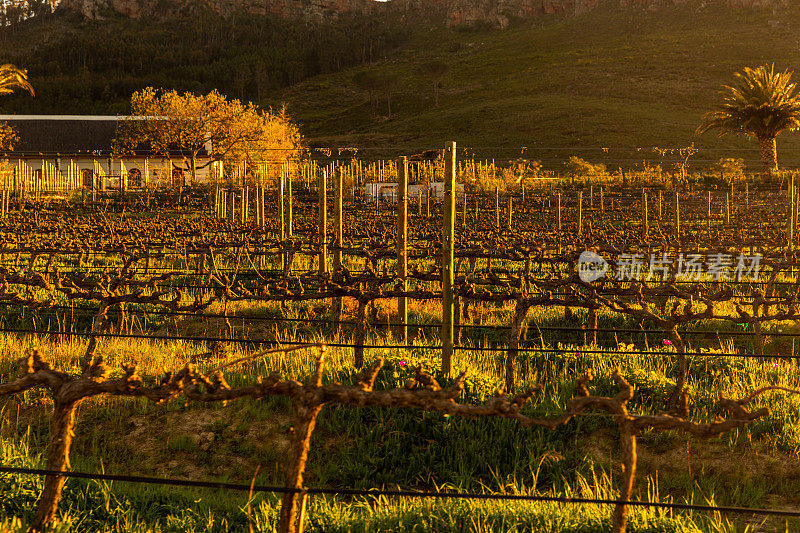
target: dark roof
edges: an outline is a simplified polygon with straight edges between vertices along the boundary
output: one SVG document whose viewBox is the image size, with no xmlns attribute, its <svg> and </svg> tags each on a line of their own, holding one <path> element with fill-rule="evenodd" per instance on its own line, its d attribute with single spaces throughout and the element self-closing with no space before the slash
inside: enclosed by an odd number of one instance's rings
<svg viewBox="0 0 800 533">
<path fill-rule="evenodd" d="M 118 120 L 94 120 L 32 119 L 16 120 L 11 118 L 2 120 L 13 127 L 17 132 L 19 140 L 14 147 L 12 155 L 36 155 L 40 153 L 45 155 L 66 154 L 106 154 L 112 151 L 112 142 L 116 135 L 117 131 Z"/>
<path fill-rule="evenodd" d="M 7 154 L 12 157 L 47 155 L 92 155 L 101 156 L 110 155 L 119 126 L 124 121 L 124 117 L 102 116 L 65 116 L 61 117 L 43 116 L 10 116 L 0 116 L 0 122 L 6 122 L 17 131 L 19 140 L 15 145 L 13 151 Z M 151 152 L 145 152 L 140 155 L 157 155 Z M 172 155 L 179 155 L 181 151 L 175 150 Z"/>
</svg>

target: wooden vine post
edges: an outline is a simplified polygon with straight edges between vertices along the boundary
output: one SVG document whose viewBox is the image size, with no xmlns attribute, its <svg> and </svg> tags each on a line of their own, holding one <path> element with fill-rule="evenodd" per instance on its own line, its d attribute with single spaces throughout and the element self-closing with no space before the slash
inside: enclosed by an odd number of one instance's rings
<svg viewBox="0 0 800 533">
<path fill-rule="evenodd" d="M 431 192 L 429 187 L 426 191 L 425 195 L 426 207 L 426 218 L 430 218 L 430 208 Z"/>
<path fill-rule="evenodd" d="M 441 329 L 442 351 L 442 363 L 441 370 L 445 376 L 449 376 L 451 372 L 452 359 L 454 342 L 454 293 L 455 274 L 454 270 L 455 196 L 456 154 L 456 142 L 452 143 L 445 152 L 445 165 L 444 190 L 442 248 L 442 324 Z"/>
<path fill-rule="evenodd" d="M 280 223 L 280 239 L 282 243 L 286 240 L 286 217 L 285 212 L 286 208 L 285 203 L 285 194 L 286 178 L 282 173 L 279 178 L 279 197 L 278 204 Z M 263 227 L 263 219 L 262 221 L 262 229 Z"/>
<path fill-rule="evenodd" d="M 241 190 L 240 209 L 240 224 L 246 224 L 248 220 L 248 196 L 249 190 L 248 186 L 244 185 Z"/>
<path fill-rule="evenodd" d="M 787 231 L 787 247 L 790 252 L 793 249 L 794 235 L 794 226 L 793 222 L 796 208 L 794 200 L 794 175 L 792 174 L 789 179 L 788 193 L 789 205 L 789 213 Z"/>
<path fill-rule="evenodd" d="M 643 237 L 647 238 L 649 231 L 648 209 L 647 194 L 646 189 L 642 188 L 642 203 Z"/>
<path fill-rule="evenodd" d="M 344 176 L 343 168 L 339 167 L 335 173 L 336 177 L 334 193 L 334 237 L 333 266 L 334 270 L 333 277 L 337 282 L 341 283 L 343 268 L 343 256 L 342 252 L 343 240 L 343 198 L 344 190 L 343 188 Z M 338 296 L 333 299 L 331 309 L 330 318 L 332 322 L 332 329 L 336 331 L 340 330 L 340 324 L 343 305 L 341 296 Z"/>
<path fill-rule="evenodd" d="M 600 205 L 601 221 L 604 216 L 604 189 L 601 185 L 599 193 L 600 201 Z"/>
<path fill-rule="evenodd" d="M 499 231 L 500 227 L 500 212 L 499 187 L 495 186 L 495 226 Z"/>
<path fill-rule="evenodd" d="M 319 266 L 318 270 L 320 275 L 327 273 L 327 171 L 323 170 L 319 172 L 318 183 L 318 201 L 319 205 L 318 224 L 319 254 Z"/>
<path fill-rule="evenodd" d="M 235 220 L 235 198 L 236 194 L 234 189 L 232 188 L 228 191 L 227 208 L 228 220 L 232 222 Z"/>
<path fill-rule="evenodd" d="M 294 212 L 293 189 L 292 179 L 290 174 L 287 174 L 286 179 L 286 235 L 290 240 L 293 236 L 293 216 Z"/>
<path fill-rule="evenodd" d="M 660 228 L 661 222 L 662 224 L 663 206 L 662 208 L 663 202 L 663 191 L 659 189 L 658 206 L 658 223 Z"/>
<path fill-rule="evenodd" d="M 730 225 L 730 206 L 731 194 L 733 193 L 727 193 L 726 191 L 726 212 L 725 223 L 726 225 Z"/>
<path fill-rule="evenodd" d="M 408 274 L 407 247 L 408 225 L 408 204 L 407 200 L 408 186 L 408 159 L 404 156 L 398 163 L 397 231 L 396 241 L 397 263 L 398 290 L 407 291 L 407 283 L 406 278 Z M 408 329 L 407 325 L 408 319 L 407 298 L 402 296 L 398 298 L 398 319 L 400 323 L 400 336 L 403 343 L 408 343 Z M 464 218 L 466 222 L 466 210 Z M 466 206 L 466 197 L 464 203 Z"/>
<path fill-rule="evenodd" d="M 562 229 L 562 218 L 561 199 L 562 193 L 561 195 L 561 190 L 558 191 L 557 200 L 557 226 L 559 233 Z"/>
<path fill-rule="evenodd" d="M 466 228 L 467 226 L 467 194 L 466 185 L 464 188 L 462 199 L 463 197 L 462 210 L 462 228 Z"/>
</svg>

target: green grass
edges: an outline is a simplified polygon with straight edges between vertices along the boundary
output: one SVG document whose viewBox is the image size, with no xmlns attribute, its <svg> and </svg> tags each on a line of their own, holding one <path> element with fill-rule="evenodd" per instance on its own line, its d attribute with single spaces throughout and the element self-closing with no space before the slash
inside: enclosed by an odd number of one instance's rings
<svg viewBox="0 0 800 533">
<path fill-rule="evenodd" d="M 508 420 L 470 420 L 397 409 L 329 407 L 324 408 L 315 433 L 306 477 L 308 486 L 371 487 L 531 492 L 562 495 L 613 494 L 618 471 L 614 421 L 602 416 L 581 417 L 556 430 L 525 429 Z M 247 483 L 259 465 L 258 483 L 281 484 L 282 447 L 292 425 L 286 401 L 238 401 L 226 407 L 171 404 L 157 407 L 138 400 L 108 398 L 86 401 L 81 407 L 72 464 L 75 470 L 227 480 Z M 763 398 L 754 407 L 770 404 L 773 416 L 711 441 L 689 440 L 676 433 L 645 432 L 641 437 L 637 498 L 748 506 L 794 503 L 800 433 L 796 430 L 800 401 L 792 397 Z M 609 508 L 581 505 L 567 512 L 560 505 L 446 502 L 397 499 L 372 501 L 314 498 L 310 508 L 309 531 L 608 531 Z M 245 528 L 246 495 L 119 484 L 110 487 L 70 480 L 61 518 L 83 530 L 227 531 Z M 520 385 L 545 385 L 525 409 L 530 414 L 557 413 L 574 393 L 574 378 L 590 369 L 595 377 L 590 389 L 599 396 L 617 393 L 610 374 L 618 367 L 637 390 L 631 405 L 634 412 L 656 412 L 670 390 L 673 361 L 668 357 L 631 354 L 629 344 L 603 354 L 585 354 L 581 343 L 538 339 L 537 343 L 568 350 L 567 354 L 537 353 L 522 357 L 529 370 Z M 780 363 L 693 357 L 689 384 L 694 418 L 701 420 L 716 417 L 711 408 L 719 392 L 735 398 L 766 383 L 800 387 L 800 371 L 790 363 Z M 46 438 L 49 396 L 43 391 L 31 391 L 3 407 L 3 464 L 38 465 Z M 187 343 L 107 340 L 102 350 L 112 367 L 135 356 L 144 376 L 158 374 L 163 367 L 177 368 L 205 347 Z M 454 367 L 470 372 L 461 402 L 485 402 L 502 380 L 501 353 L 459 351 Z M 45 338 L 0 337 L 0 375 L 9 376 L 15 359 L 30 347 L 39 346 L 59 368 L 73 371 L 83 343 L 63 343 Z M 631 531 L 741 531 L 744 521 L 726 525 L 712 516 L 635 512 Z M 384 356 L 388 361 L 378 378 L 377 387 L 399 386 L 408 378 L 408 366 L 420 364 L 434 371 L 438 366 L 438 350 L 389 349 L 368 352 L 368 357 Z M 275 369 L 288 377 L 303 379 L 313 368 L 312 352 L 244 364 L 228 372 L 231 385 L 249 383 Z M 2 515 L 30 520 L 38 480 L 23 476 L 0 476 Z M 354 381 L 350 350 L 331 349 L 325 380 Z M 253 501 L 251 517 L 257 530 L 270 531 L 274 524 L 275 498 Z M 488 308 L 484 324 L 507 324 L 511 307 Z M 556 310 L 533 311 L 530 323 L 564 323 Z M 288 316 L 306 316 L 321 312 L 321 308 L 289 304 Z M 384 330 L 374 330 L 368 343 L 396 343 Z M 424 305 L 412 313 L 413 320 L 437 320 Z M 601 314 L 601 323 L 622 327 L 624 322 Z M 302 338 L 322 338 L 322 331 L 303 330 Z M 230 358 L 244 355 L 240 347 L 231 346 Z M 771 473 L 767 476 L 751 476 L 753 469 Z M 200 359 L 201 369 L 218 363 Z M 435 337 L 414 344 L 438 344 Z"/>
<path fill-rule="evenodd" d="M 408 498 L 362 497 L 346 500 L 336 497 L 315 496 L 309 500 L 306 530 L 315 532 L 432 531 L 609 532 L 608 506 L 598 505 L 571 506 L 566 514 L 564 504 L 541 502 L 521 502 L 450 500 Z M 74 480 L 67 484 L 56 531 L 183 532 L 214 532 L 239 531 L 251 525 L 254 531 L 274 531 L 279 501 L 272 495 L 256 495 L 251 499 L 246 496 L 202 490 L 191 490 Z M 634 508 L 631 512 L 628 532 L 654 532 L 737 531 L 734 524 L 715 515 L 684 515 L 656 509 Z M 0 521 L 2 531 L 23 532 L 41 485 L 41 478 L 0 474 L 0 513 L 17 517 Z M 589 478 L 579 476 L 559 494 L 568 497 L 609 499 L 614 497 L 613 480 L 608 475 L 592 472 Z M 30 467 L 40 466 L 40 459 L 33 455 L 25 439 L 15 444 L 0 438 L 3 464 Z M 661 501 L 657 480 L 648 480 L 645 498 L 649 501 Z M 537 493 L 523 486 L 505 487 L 515 494 Z M 458 489 L 450 484 L 436 487 L 440 490 Z M 693 497 L 703 498 L 699 487 Z"/>
</svg>

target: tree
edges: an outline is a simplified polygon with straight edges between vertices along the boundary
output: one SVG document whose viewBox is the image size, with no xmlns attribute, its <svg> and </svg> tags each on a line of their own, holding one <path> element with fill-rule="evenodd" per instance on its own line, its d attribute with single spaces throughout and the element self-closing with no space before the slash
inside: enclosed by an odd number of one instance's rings
<svg viewBox="0 0 800 533">
<path fill-rule="evenodd" d="M 705 114 L 696 132 L 703 133 L 712 129 L 720 129 L 720 136 L 730 133 L 739 134 L 757 138 L 759 145 L 761 158 L 767 170 L 777 170 L 777 155 L 776 138 L 782 131 L 792 131 L 800 128 L 800 97 L 796 92 L 796 84 L 791 82 L 792 71 L 775 72 L 774 66 L 763 65 L 754 69 L 748 68 L 734 74 L 736 79 L 734 85 L 722 87 L 722 103 L 716 106 L 716 110 Z"/>
<path fill-rule="evenodd" d="M 11 64 L 0 65 L 0 95 L 6 94 L 10 94 L 16 89 L 21 89 L 27 91 L 34 96 L 34 90 L 28 80 L 27 71 L 23 69 L 20 69 Z"/>
<path fill-rule="evenodd" d="M 27 91 L 34 96 L 34 90 L 28 80 L 27 71 L 16 67 L 10 64 L 0 65 L 0 95 L 10 94 L 16 89 L 21 89 Z M 17 133 L 11 126 L 4 122 L 0 122 L 0 151 L 12 150 L 14 145 L 19 139 Z"/>
<path fill-rule="evenodd" d="M 19 139 L 18 135 L 15 129 L 5 122 L 0 122 L 0 152 L 10 151 L 13 150 L 15 144 Z"/>
<path fill-rule="evenodd" d="M 287 160 L 299 154 L 301 147 L 301 138 L 297 126 L 292 123 L 283 110 L 277 113 L 261 110 L 251 103 L 245 104 L 238 100 L 229 100 L 215 90 L 205 96 L 171 91 L 160 91 L 150 87 L 134 93 L 131 98 L 131 117 L 123 123 L 116 139 L 117 151 L 128 153 L 143 150 L 153 151 L 167 157 L 176 152 L 180 153 L 185 163 L 185 168 L 191 172 L 192 180 L 196 181 L 196 170 L 221 159 L 252 162 L 268 160 L 277 163 Z M 197 159 L 201 152 L 208 152 L 209 161 L 198 167 Z"/>
<path fill-rule="evenodd" d="M 361 88 L 368 91 L 370 97 L 371 113 L 374 117 L 377 111 L 378 95 L 382 93 L 386 96 L 388 117 L 391 118 L 391 96 L 396 89 L 399 83 L 399 76 L 392 73 L 381 73 L 369 70 L 358 73 L 353 79 L 356 84 Z"/>
<path fill-rule="evenodd" d="M 430 78 L 433 84 L 434 96 L 434 103 L 437 108 L 439 104 L 439 91 L 442 79 L 448 74 L 449 68 L 446 63 L 439 61 L 432 61 L 422 65 L 420 68 L 421 72 L 426 76 Z"/>
<path fill-rule="evenodd" d="M 391 101 L 392 95 L 396 90 L 399 84 L 400 79 L 398 75 L 393 73 L 384 73 L 378 75 L 378 86 L 380 91 L 385 95 L 387 103 L 387 118 L 391 120 L 392 114 Z"/>
<path fill-rule="evenodd" d="M 367 91 L 369 95 L 371 116 L 375 116 L 377 108 L 377 94 L 380 88 L 380 84 L 379 79 L 376 73 L 370 70 L 366 70 L 358 73 L 354 76 L 353 80 L 356 85 L 363 90 Z"/>
</svg>

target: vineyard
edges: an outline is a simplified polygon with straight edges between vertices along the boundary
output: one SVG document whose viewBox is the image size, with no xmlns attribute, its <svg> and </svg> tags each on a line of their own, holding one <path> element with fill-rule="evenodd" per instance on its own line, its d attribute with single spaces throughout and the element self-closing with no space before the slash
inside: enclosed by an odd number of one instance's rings
<svg viewBox="0 0 800 533">
<path fill-rule="evenodd" d="M 800 217 L 794 175 L 743 176 L 711 189 L 674 175 L 621 174 L 622 183 L 543 174 L 517 182 L 492 163 L 458 161 L 454 146 L 440 160 L 282 164 L 276 172 L 241 169 L 230 182 L 185 189 L 83 190 L 80 183 L 26 195 L 18 182 L 3 193 L 0 223 L 0 488 L 0 530 L 55 529 L 157 531 L 684 531 L 796 530 L 800 397 L 795 340 L 800 319 Z"/>
</svg>

